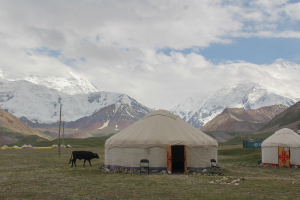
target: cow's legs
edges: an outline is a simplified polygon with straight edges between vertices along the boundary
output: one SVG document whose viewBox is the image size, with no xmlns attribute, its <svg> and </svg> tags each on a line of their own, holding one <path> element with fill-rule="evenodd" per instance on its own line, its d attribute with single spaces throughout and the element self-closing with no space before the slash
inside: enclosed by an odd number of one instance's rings
<svg viewBox="0 0 300 200">
<path fill-rule="evenodd" d="M 76 164 L 76 160 L 77 159 L 73 160 L 75 167 L 77 167 Z"/>
<path fill-rule="evenodd" d="M 83 166 L 85 166 L 86 159 L 84 159 L 84 163 Z"/>
<path fill-rule="evenodd" d="M 90 166 L 92 166 L 90 160 L 89 161 L 88 159 Z"/>
</svg>

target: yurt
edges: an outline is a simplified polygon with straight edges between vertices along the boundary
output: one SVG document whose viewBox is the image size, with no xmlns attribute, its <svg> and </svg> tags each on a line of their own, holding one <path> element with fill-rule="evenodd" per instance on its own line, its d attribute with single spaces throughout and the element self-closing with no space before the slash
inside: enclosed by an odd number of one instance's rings
<svg viewBox="0 0 300 200">
<path fill-rule="evenodd" d="M 53 144 L 51 148 L 58 148 L 58 145 L 54 144 L 54 146 Z"/>
<path fill-rule="evenodd" d="M 202 132 L 175 115 L 165 110 L 158 110 L 149 114 L 142 119 L 123 130 L 106 140 L 105 145 L 105 166 L 111 169 L 122 167 L 124 169 L 140 169 L 140 160 L 145 159 L 149 161 L 150 170 L 156 170 L 160 171 L 165 170 L 172 172 L 184 172 L 190 169 L 202 169 L 211 167 L 211 159 L 217 160 L 217 152 L 218 144 L 216 140 Z"/>
<path fill-rule="evenodd" d="M 300 166 L 300 136 L 296 133 L 290 129 L 286 128 L 277 131 L 272 135 L 270 137 L 263 141 L 261 146 L 262 150 L 262 164 L 267 165 L 271 165 L 279 167 L 284 167 L 296 166 L 294 165 Z"/>
<path fill-rule="evenodd" d="M 23 149 L 29 149 L 29 147 L 25 144 L 20 148 Z"/>
<path fill-rule="evenodd" d="M 61 147 L 62 148 L 66 148 L 66 146 L 62 144 Z"/>
<path fill-rule="evenodd" d="M 33 149 L 32 145 L 29 144 L 28 147 L 29 149 Z"/>
<path fill-rule="evenodd" d="M 2 149 L 8 149 L 10 148 L 6 145 L 5 145 L 0 148 Z"/>
<path fill-rule="evenodd" d="M 67 148 L 71 148 L 71 145 L 68 144 L 66 147 Z"/>
</svg>

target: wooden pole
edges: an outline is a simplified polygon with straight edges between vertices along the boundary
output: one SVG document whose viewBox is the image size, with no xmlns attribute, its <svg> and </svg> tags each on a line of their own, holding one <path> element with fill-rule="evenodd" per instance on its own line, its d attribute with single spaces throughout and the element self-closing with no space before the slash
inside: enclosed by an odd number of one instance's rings
<svg viewBox="0 0 300 200">
<path fill-rule="evenodd" d="M 63 123 L 63 146 L 64 144 L 64 121 Z"/>
<path fill-rule="evenodd" d="M 60 149 L 60 136 L 61 122 L 61 113 L 62 109 L 62 105 L 61 103 L 60 110 L 60 116 L 59 127 L 59 131 L 58 144 L 58 148 L 59 158 L 60 156 L 60 152 L 61 154 Z"/>
</svg>

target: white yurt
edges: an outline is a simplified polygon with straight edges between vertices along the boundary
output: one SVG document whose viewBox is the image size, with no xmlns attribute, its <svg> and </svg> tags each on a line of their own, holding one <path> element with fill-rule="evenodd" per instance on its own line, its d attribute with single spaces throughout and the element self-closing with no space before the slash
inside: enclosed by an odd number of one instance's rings
<svg viewBox="0 0 300 200">
<path fill-rule="evenodd" d="M 58 145 L 54 144 L 54 146 L 53 144 L 51 148 L 58 148 Z"/>
<path fill-rule="evenodd" d="M 8 149 L 10 148 L 6 145 L 5 145 L 0 148 L 2 149 Z"/>
<path fill-rule="evenodd" d="M 159 170 L 157 171 L 167 170 L 173 172 L 183 172 L 190 169 L 201 169 L 211 167 L 211 159 L 217 160 L 217 152 L 218 144 L 216 140 L 202 132 L 175 115 L 165 110 L 158 110 L 149 114 L 142 119 L 123 130 L 106 140 L 105 145 L 105 166 L 113 169 L 122 167 L 124 169 L 140 169 L 140 160 L 145 159 L 149 160 L 149 164 L 150 170 Z"/>
<path fill-rule="evenodd" d="M 25 144 L 20 148 L 23 149 L 29 149 L 29 147 Z"/>
<path fill-rule="evenodd" d="M 32 145 L 29 144 L 28 147 L 29 149 L 33 149 Z"/>
<path fill-rule="evenodd" d="M 287 166 L 285 167 L 296 166 L 294 165 L 300 166 L 300 136 L 292 130 L 287 128 L 283 128 L 283 129 L 277 131 L 272 135 L 270 137 L 263 141 L 261 146 L 262 150 L 262 163 L 265 165 L 271 165 L 280 167 Z"/>
</svg>

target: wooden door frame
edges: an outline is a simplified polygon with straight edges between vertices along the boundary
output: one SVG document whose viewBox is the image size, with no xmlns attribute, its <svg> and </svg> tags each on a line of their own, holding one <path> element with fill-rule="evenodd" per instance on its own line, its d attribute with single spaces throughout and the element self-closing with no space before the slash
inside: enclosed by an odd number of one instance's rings
<svg viewBox="0 0 300 200">
<path fill-rule="evenodd" d="M 178 146 L 180 145 L 178 145 L 171 145 L 167 146 L 167 171 L 173 172 L 172 171 L 172 146 Z M 181 145 L 180 146 L 184 146 L 184 172 L 187 172 L 187 150 L 186 145 Z"/>
</svg>

